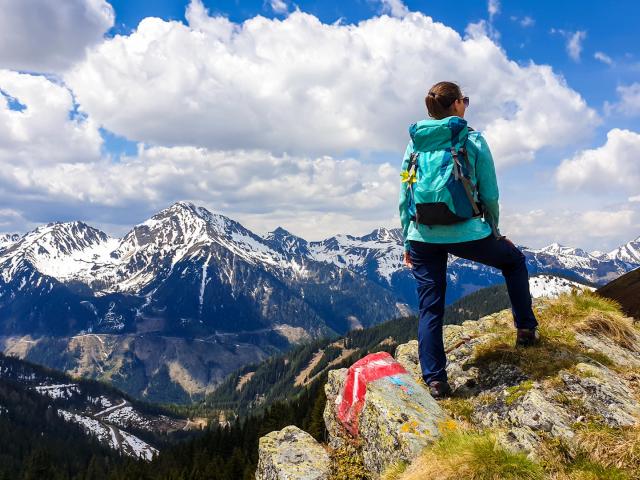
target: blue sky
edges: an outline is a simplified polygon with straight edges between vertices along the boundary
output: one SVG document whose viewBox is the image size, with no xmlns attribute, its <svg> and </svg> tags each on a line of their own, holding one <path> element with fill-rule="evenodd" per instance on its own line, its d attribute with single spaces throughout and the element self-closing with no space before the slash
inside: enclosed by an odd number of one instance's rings
<svg viewBox="0 0 640 480">
<path fill-rule="evenodd" d="M 118 236 L 175 200 L 190 200 L 231 217 L 260 233 L 282 226 L 313 241 L 337 233 L 364 234 L 378 226 L 397 227 L 397 172 L 409 123 L 424 117 L 423 94 L 432 82 L 442 79 L 458 80 L 472 101 L 467 116 L 470 124 L 487 135 L 497 167 L 501 194 L 502 231 L 519 243 L 538 248 L 555 241 L 590 249 L 609 250 L 640 235 L 640 169 L 633 153 L 640 144 L 640 54 L 636 21 L 640 16 L 640 4 L 632 1 L 607 2 L 358 0 L 337 2 L 273 0 L 237 1 L 69 0 L 63 3 L 45 1 L 9 4 L 0 22 L 0 124 L 8 134 L 0 137 L 0 194 L 7 199 L 0 211 L 0 231 L 25 231 L 46 221 L 82 219 Z M 240 176 L 235 165 L 250 163 L 254 168 Z"/>
</svg>

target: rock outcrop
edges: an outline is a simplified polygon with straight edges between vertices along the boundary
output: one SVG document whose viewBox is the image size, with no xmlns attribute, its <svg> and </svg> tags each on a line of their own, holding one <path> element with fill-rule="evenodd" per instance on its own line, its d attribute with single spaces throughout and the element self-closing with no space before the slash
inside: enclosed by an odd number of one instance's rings
<svg viewBox="0 0 640 480">
<path fill-rule="evenodd" d="M 520 352 L 510 346 L 511 316 L 505 311 L 459 326 L 449 325 L 444 328 L 445 347 L 448 357 L 447 371 L 454 391 L 453 403 L 464 404 L 466 420 L 474 425 L 499 431 L 502 442 L 507 449 L 529 452 L 533 456 L 542 439 L 548 436 L 570 441 L 578 424 L 593 421 L 612 427 L 627 427 L 638 425 L 640 420 L 640 377 L 630 374 L 640 359 L 640 335 L 627 349 L 601 333 L 576 333 L 570 336 L 569 331 L 563 332 L 566 338 L 550 341 L 546 347 Z M 419 376 L 417 340 L 397 347 L 396 358 L 408 370 Z"/>
<path fill-rule="evenodd" d="M 444 411 L 431 396 L 423 385 L 419 384 L 409 372 L 383 377 L 367 384 L 364 405 L 359 417 L 359 437 L 364 467 L 373 475 L 380 475 L 389 465 L 401 461 L 410 461 L 418 455 L 424 447 L 439 437 L 441 425 L 448 417 Z M 333 448 L 338 448 L 353 440 L 337 416 L 337 408 L 342 400 L 342 393 L 348 369 L 331 370 L 325 389 L 327 400 L 324 413 L 324 419 L 329 435 L 329 445 Z"/>
<path fill-rule="evenodd" d="M 256 475 L 256 480 L 329 480 L 330 460 L 327 451 L 310 435 L 294 426 L 288 426 L 281 430 L 272 432 L 261 438 L 259 442 L 259 460 Z"/>
<path fill-rule="evenodd" d="M 515 334 L 511 312 L 507 310 L 456 326 L 446 326 L 444 332 L 448 376 L 453 389 L 453 397 L 437 403 L 429 394 L 421 379 L 417 340 L 397 346 L 394 358 L 407 372 L 388 376 L 367 383 L 364 405 L 359 414 L 357 437 L 352 436 L 337 413 L 343 395 L 348 369 L 331 371 L 325 388 L 327 399 L 324 415 L 330 451 L 354 444 L 370 479 L 387 478 L 384 473 L 388 466 L 410 463 L 445 435 L 447 425 L 494 439 L 501 450 L 521 456 L 540 472 L 531 478 L 556 478 L 606 478 L 589 474 L 595 471 L 616 473 L 612 478 L 640 479 L 640 453 L 637 447 L 640 441 L 640 329 L 616 305 L 591 293 L 578 294 L 572 293 L 538 303 L 535 311 L 541 325 L 543 339 L 539 346 L 523 349 L 514 347 Z M 428 476 L 411 476 L 411 465 L 406 478 L 432 478 Z M 465 460 L 453 459 L 453 465 Z M 443 478 L 459 478 L 452 474 Z"/>
</svg>

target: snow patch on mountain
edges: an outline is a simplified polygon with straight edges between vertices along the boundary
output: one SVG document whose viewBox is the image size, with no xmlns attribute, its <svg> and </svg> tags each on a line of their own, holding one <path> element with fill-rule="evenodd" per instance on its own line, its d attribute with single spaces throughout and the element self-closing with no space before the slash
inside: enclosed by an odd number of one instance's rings
<svg viewBox="0 0 640 480">
<path fill-rule="evenodd" d="M 0 251 L 9 247 L 15 243 L 20 239 L 21 235 L 16 233 L 4 233 L 0 234 Z"/>
<path fill-rule="evenodd" d="M 147 430 L 152 430 L 152 426 L 150 422 L 140 415 L 131 405 L 128 405 L 111 411 L 101 416 L 102 420 L 119 426 L 125 428 L 133 426 Z"/>
<path fill-rule="evenodd" d="M 152 460 L 154 456 L 158 454 L 158 450 L 148 444 L 139 438 L 125 431 L 119 430 L 123 440 L 122 445 L 122 450 L 128 454 L 148 461 Z"/>
<path fill-rule="evenodd" d="M 636 264 L 640 264 L 640 237 L 637 238 L 613 250 L 607 254 L 607 257 L 611 259 L 617 259 L 621 260 L 625 262 Z"/>
<path fill-rule="evenodd" d="M 62 384 L 60 385 L 45 385 L 35 386 L 34 390 L 40 394 L 45 395 L 53 399 L 67 399 L 71 398 L 75 394 L 81 394 L 79 387 L 75 384 Z"/>
<path fill-rule="evenodd" d="M 98 420 L 63 409 L 58 409 L 58 414 L 68 422 L 72 422 L 80 425 L 87 434 L 94 436 L 102 443 L 113 449 L 118 450 L 127 455 L 150 461 L 159 451 L 139 438 L 111 425 L 107 425 Z"/>
<path fill-rule="evenodd" d="M 595 290 L 593 287 L 552 275 L 538 275 L 529 278 L 530 292 L 533 298 L 548 297 L 557 297 L 559 294 L 569 292 L 574 289 L 580 290 L 584 289 L 592 291 Z"/>
<path fill-rule="evenodd" d="M 62 281 L 74 279 L 93 267 L 110 261 L 109 255 L 117 246 L 120 240 L 112 238 L 100 231 L 81 222 L 70 222 L 68 223 L 51 223 L 37 228 L 3 250 L 0 258 L 10 256 L 18 260 L 27 261 L 31 264 L 41 273 L 55 278 Z M 14 269 L 19 266 L 20 262 L 13 262 Z"/>
<path fill-rule="evenodd" d="M 376 262 L 376 272 L 390 284 L 391 276 L 402 268 L 402 258 L 404 249 L 402 240 L 393 232 L 386 229 L 380 228 L 365 236 L 361 237 L 340 234 L 322 241 L 309 243 L 309 250 L 314 260 L 333 264 L 341 268 L 346 268 L 362 274 L 370 261 Z"/>
</svg>

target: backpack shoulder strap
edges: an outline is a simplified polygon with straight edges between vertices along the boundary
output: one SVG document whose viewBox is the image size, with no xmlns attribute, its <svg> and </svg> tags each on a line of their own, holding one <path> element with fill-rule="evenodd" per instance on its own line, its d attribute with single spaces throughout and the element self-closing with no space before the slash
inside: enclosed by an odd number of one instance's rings
<svg viewBox="0 0 640 480">
<path fill-rule="evenodd" d="M 475 216 L 480 215 L 480 209 L 476 201 L 475 201 L 472 189 L 473 186 L 470 180 L 467 176 L 461 175 L 461 180 L 467 197 L 471 205 Z M 467 174 L 470 175 L 471 169 L 470 162 L 468 157 L 467 146 L 467 141 L 465 138 L 465 142 L 460 150 L 465 161 L 466 166 L 467 170 Z"/>
</svg>

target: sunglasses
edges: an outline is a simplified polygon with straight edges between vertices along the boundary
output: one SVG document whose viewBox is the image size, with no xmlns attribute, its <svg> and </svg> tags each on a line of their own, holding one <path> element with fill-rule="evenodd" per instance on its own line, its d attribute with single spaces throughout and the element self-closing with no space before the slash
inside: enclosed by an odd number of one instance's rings
<svg viewBox="0 0 640 480">
<path fill-rule="evenodd" d="M 458 99 L 457 100 L 462 100 L 465 107 L 465 108 L 469 106 L 469 97 L 467 96 L 465 96 Z M 445 108 L 447 108 L 451 107 L 456 100 L 454 100 Z"/>
</svg>

